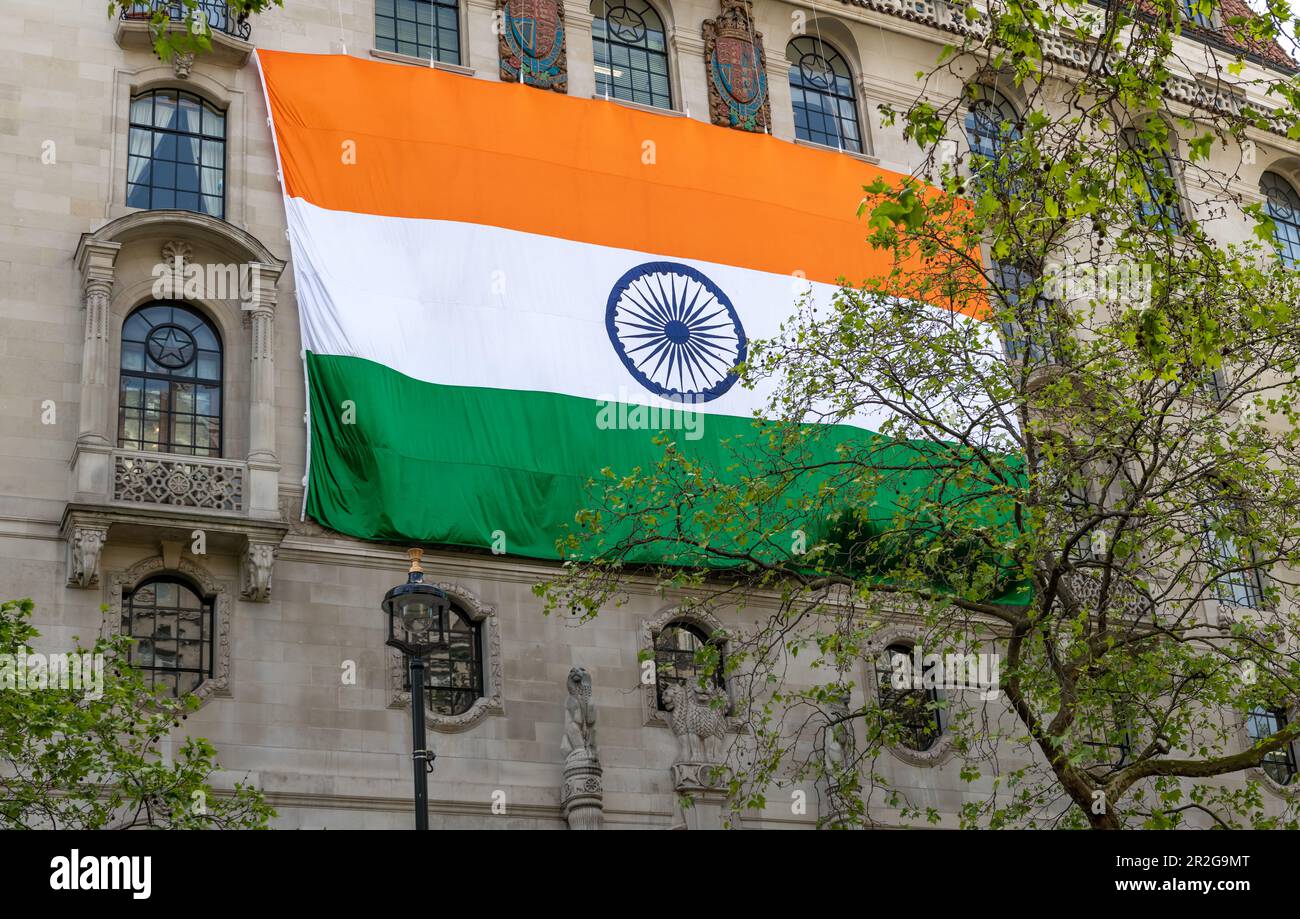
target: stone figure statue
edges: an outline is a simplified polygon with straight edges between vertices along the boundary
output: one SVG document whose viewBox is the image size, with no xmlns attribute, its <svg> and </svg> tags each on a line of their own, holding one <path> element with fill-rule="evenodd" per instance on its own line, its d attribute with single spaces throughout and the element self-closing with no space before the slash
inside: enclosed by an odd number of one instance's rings
<svg viewBox="0 0 1300 919">
<path fill-rule="evenodd" d="M 565 704 L 565 726 L 561 747 L 566 756 L 571 756 L 580 751 L 585 752 L 586 757 L 593 760 L 598 759 L 595 734 L 596 728 L 596 711 L 592 699 L 592 682 L 589 674 L 584 667 L 574 667 L 570 671 L 567 681 L 568 698 Z"/>
<path fill-rule="evenodd" d="M 596 713 L 592 698 L 592 679 L 584 667 L 572 667 L 566 681 L 568 696 L 565 702 L 565 721 L 561 748 L 565 755 L 561 793 L 561 809 L 569 828 L 575 830 L 596 830 L 601 828 L 603 820 L 603 783 L 602 768 L 597 756 L 595 733 Z"/>
<path fill-rule="evenodd" d="M 829 716 L 834 723 L 828 725 L 825 732 L 825 768 L 828 775 L 837 782 L 844 773 L 851 768 L 855 753 L 855 741 L 849 717 L 849 709 L 847 703 L 837 699 L 829 704 Z"/>
<path fill-rule="evenodd" d="M 720 763 L 722 759 L 722 745 L 727 725 L 724 704 L 714 708 L 713 700 L 725 698 L 725 694 L 718 688 L 701 689 L 697 686 L 684 683 L 671 683 L 662 690 L 662 699 L 670 714 L 671 728 L 678 741 L 678 763 Z"/>
</svg>

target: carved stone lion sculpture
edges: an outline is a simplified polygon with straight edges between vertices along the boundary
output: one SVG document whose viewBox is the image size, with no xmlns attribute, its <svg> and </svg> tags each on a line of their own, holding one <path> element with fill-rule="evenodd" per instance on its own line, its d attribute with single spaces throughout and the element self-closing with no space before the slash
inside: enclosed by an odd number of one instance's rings
<svg viewBox="0 0 1300 919">
<path fill-rule="evenodd" d="M 722 746 L 727 727 L 725 706 L 714 707 L 713 700 L 726 697 L 717 688 L 704 690 L 682 683 L 670 683 L 661 691 L 665 708 L 669 711 L 671 728 L 678 741 L 678 762 L 691 763 L 720 763 L 722 759 Z"/>
<path fill-rule="evenodd" d="M 571 758 L 578 751 L 583 751 L 588 759 L 594 760 L 598 759 L 595 734 L 596 728 L 596 711 L 592 699 L 592 682 L 589 673 L 582 667 L 575 667 L 570 670 L 566 684 L 569 696 L 565 704 L 565 723 L 564 734 L 561 744 L 562 751 Z"/>
</svg>

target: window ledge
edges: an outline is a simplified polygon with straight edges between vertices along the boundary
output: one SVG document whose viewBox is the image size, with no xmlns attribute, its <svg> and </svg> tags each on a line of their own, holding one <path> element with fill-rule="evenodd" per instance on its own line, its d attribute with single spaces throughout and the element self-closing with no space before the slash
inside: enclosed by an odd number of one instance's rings
<svg viewBox="0 0 1300 919">
<path fill-rule="evenodd" d="M 674 109 L 668 109 L 613 97 L 600 94 L 593 94 L 591 99 L 616 103 L 636 110 L 653 114 L 675 117 L 688 117 L 685 112 Z"/>
<path fill-rule="evenodd" d="M 200 56 L 203 60 L 229 66 L 241 67 L 246 63 L 255 47 L 253 43 L 235 37 L 216 29 L 211 29 L 211 49 Z M 125 50 L 146 50 L 153 54 L 153 43 L 147 21 L 136 19 L 118 19 L 115 34 L 116 43 Z M 169 23 L 169 29 L 183 28 L 179 23 Z M 188 76 L 188 70 L 181 74 L 183 67 L 178 69 L 178 76 Z"/>
<path fill-rule="evenodd" d="M 369 53 L 371 57 L 381 60 L 397 63 L 424 67 L 472 77 L 476 74 L 473 68 L 441 62 L 409 55 L 372 48 Z"/>
<path fill-rule="evenodd" d="M 831 146 L 799 138 L 795 138 L 795 143 L 802 146 L 836 153 L 840 153 L 873 165 L 879 165 L 880 159 L 875 156 L 846 149 Z"/>
</svg>

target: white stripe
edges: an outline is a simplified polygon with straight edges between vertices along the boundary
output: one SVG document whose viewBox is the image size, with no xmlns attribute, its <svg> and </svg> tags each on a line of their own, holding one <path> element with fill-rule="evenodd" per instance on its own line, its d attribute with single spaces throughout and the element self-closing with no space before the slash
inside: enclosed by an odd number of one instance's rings
<svg viewBox="0 0 1300 919">
<path fill-rule="evenodd" d="M 297 198 L 286 199 L 304 347 L 314 353 L 363 357 L 425 382 L 453 385 L 548 392 L 669 407 L 674 405 L 641 386 L 616 352 L 605 323 L 610 291 L 628 270 L 652 260 L 686 264 L 704 274 L 730 298 L 749 340 L 773 337 L 794 312 L 800 294 L 809 290 L 820 305 L 829 304 L 835 286 L 737 267 L 600 246 L 483 225 L 424 219 L 400 218 L 327 210 Z M 694 407 L 705 412 L 746 417 L 767 407 L 768 390 L 746 390 L 738 384 L 719 397 Z M 855 418 L 855 424 L 875 428 L 886 416 Z M 636 219 L 613 211 L 610 219 Z"/>
</svg>

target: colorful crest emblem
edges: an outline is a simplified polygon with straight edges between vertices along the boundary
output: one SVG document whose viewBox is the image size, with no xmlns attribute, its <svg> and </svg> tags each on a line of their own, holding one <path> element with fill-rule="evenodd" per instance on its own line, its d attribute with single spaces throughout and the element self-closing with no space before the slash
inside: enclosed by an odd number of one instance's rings
<svg viewBox="0 0 1300 919">
<path fill-rule="evenodd" d="M 723 10 L 717 19 L 704 21 L 702 28 L 705 39 L 705 54 L 709 75 L 710 115 L 714 123 L 749 131 L 766 132 L 770 124 L 770 104 L 761 32 L 755 31 L 750 10 L 750 0 L 721 0 Z"/>
<path fill-rule="evenodd" d="M 759 63 L 754 48 L 749 39 L 723 34 L 717 40 L 714 49 L 713 70 L 720 84 L 719 89 L 739 106 L 748 109 L 761 104 L 766 95 L 766 77 Z"/>
<path fill-rule="evenodd" d="M 503 21 L 499 44 L 500 79 L 567 92 L 567 60 L 563 3 L 559 0 L 502 0 Z"/>
</svg>

